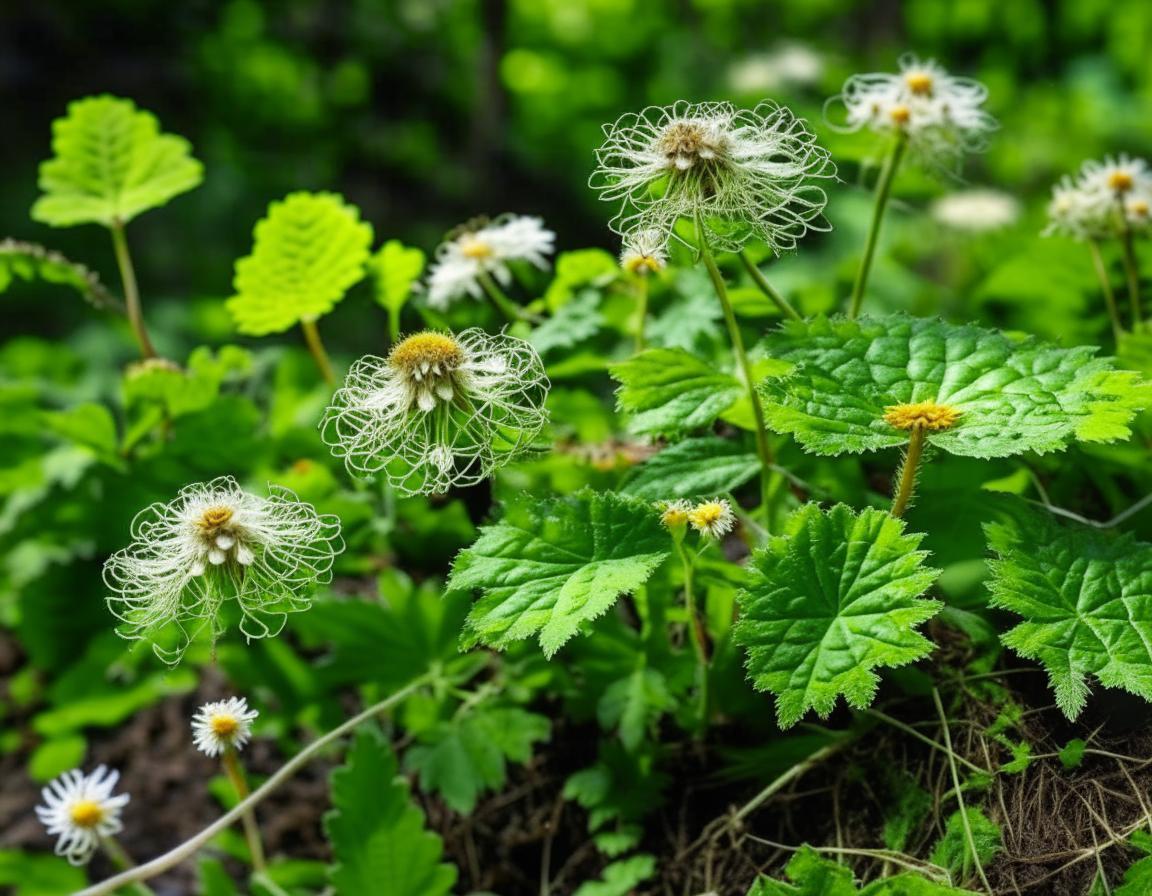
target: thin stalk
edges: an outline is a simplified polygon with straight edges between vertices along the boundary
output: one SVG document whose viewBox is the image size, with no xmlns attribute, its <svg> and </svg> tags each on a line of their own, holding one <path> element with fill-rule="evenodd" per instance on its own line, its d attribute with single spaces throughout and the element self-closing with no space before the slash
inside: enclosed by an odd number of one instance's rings
<svg viewBox="0 0 1152 896">
<path fill-rule="evenodd" d="M 248 845 L 253 868 L 258 873 L 264 872 L 266 868 L 265 856 L 261 837 L 254 813 L 251 809 L 242 815 L 243 828 Z M 245 775 L 234 746 L 227 746 L 222 758 L 222 765 L 240 801 L 245 800 L 250 794 Z"/>
<path fill-rule="evenodd" d="M 400 338 L 400 310 L 390 307 L 387 310 L 390 345 L 394 345 L 398 343 Z"/>
<path fill-rule="evenodd" d="M 106 896 L 121 887 L 157 876 L 194 855 L 214 837 L 231 826 L 280 787 L 313 758 L 331 744 L 364 722 L 388 710 L 408 697 L 431 680 L 432 674 L 421 676 L 390 696 L 369 707 L 311 743 L 290 759 L 260 787 L 209 826 L 163 855 L 77 892 L 74 896 Z"/>
<path fill-rule="evenodd" d="M 977 851 L 962 794 L 960 781 L 955 760 L 949 724 L 938 690 L 934 686 L 932 692 L 936 709 L 941 723 L 948 755 L 948 761 L 966 840 L 975 868 L 984 887 L 989 896 L 994 896 L 993 891 L 987 878 Z"/>
<path fill-rule="evenodd" d="M 859 315 L 886 207 L 894 178 L 906 149 L 907 141 L 903 135 L 898 135 L 885 162 L 876 188 L 874 208 L 865 246 L 864 254 L 856 277 L 850 303 L 849 318 L 855 318 Z"/>
<path fill-rule="evenodd" d="M 800 762 L 794 765 L 775 779 L 735 813 L 730 820 L 730 824 L 741 821 L 790 783 L 843 748 L 849 741 L 845 739 L 822 748 Z"/>
<path fill-rule="evenodd" d="M 756 387 L 751 367 L 723 277 L 717 266 L 708 246 L 703 227 L 698 220 L 697 224 L 700 252 L 721 305 L 735 356 L 745 384 L 754 415 L 756 445 L 761 464 L 760 476 L 762 509 L 766 522 L 771 523 L 772 506 L 776 492 L 773 487 L 773 456 L 768 440 L 763 409 Z"/>
<path fill-rule="evenodd" d="M 1132 230 L 1125 215 L 1124 218 L 1122 238 L 1123 255 L 1130 305 L 1133 331 L 1139 329 L 1143 319 L 1141 306 L 1139 265 L 1135 250 Z"/>
<path fill-rule="evenodd" d="M 758 288 L 773 302 L 785 317 L 801 321 L 801 316 L 795 309 L 769 282 L 762 272 L 751 260 L 743 250 L 739 256 L 745 268 Z"/>
<path fill-rule="evenodd" d="M 500 287 L 492 276 L 486 270 L 479 273 L 479 281 L 485 293 L 495 306 L 511 324 L 523 319 L 523 312 Z"/>
<path fill-rule="evenodd" d="M 710 660 L 706 630 L 697 605 L 694 590 L 694 565 L 693 560 L 680 541 L 676 541 L 676 550 L 682 565 L 684 584 L 685 605 L 689 619 L 689 631 L 697 661 L 697 674 L 699 681 L 699 701 L 698 714 L 700 725 L 702 731 L 707 728 L 709 708 L 708 675 Z"/>
<path fill-rule="evenodd" d="M 647 274 L 640 274 L 635 277 L 636 283 L 637 307 L 637 320 L 635 334 L 635 353 L 643 352 L 645 341 L 645 330 L 650 290 Z"/>
<path fill-rule="evenodd" d="M 140 348 L 142 355 L 145 359 L 154 358 L 157 354 L 151 342 L 144 323 L 138 285 L 123 223 L 114 220 L 110 228 L 116 258 L 125 294 L 125 305 L 128 319 Z"/>
<path fill-rule="evenodd" d="M 1097 241 L 1089 238 L 1088 244 L 1092 259 L 1094 268 L 1104 296 L 1113 332 L 1114 341 L 1118 343 L 1123 332 L 1123 326 L 1121 322 L 1115 295 L 1110 282 L 1106 266 Z"/>
<path fill-rule="evenodd" d="M 120 843 L 112 836 L 106 836 L 100 839 L 101 846 L 115 868 L 122 871 L 126 871 L 136 867 L 134 862 Z M 155 896 L 154 890 L 142 883 L 137 882 L 132 885 L 131 890 L 139 896 Z"/>
<path fill-rule="evenodd" d="M 925 441 L 925 428 L 918 426 L 912 429 L 900 476 L 897 490 L 890 513 L 894 517 L 900 518 L 905 511 L 913 493 L 919 465 L 922 457 Z"/>
<path fill-rule="evenodd" d="M 331 364 L 314 320 L 301 320 L 301 325 L 307 346 L 326 384 L 334 385 L 336 381 Z"/>
</svg>

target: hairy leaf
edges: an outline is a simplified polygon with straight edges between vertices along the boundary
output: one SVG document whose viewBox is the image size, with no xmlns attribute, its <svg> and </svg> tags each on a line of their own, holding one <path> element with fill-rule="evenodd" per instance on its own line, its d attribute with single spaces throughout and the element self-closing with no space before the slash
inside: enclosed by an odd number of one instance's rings
<svg viewBox="0 0 1152 896">
<path fill-rule="evenodd" d="M 636 433 L 661 435 L 678 433 L 707 426 L 737 401 L 744 391 L 735 378 L 681 348 L 658 348 L 645 351 L 626 361 L 611 366 L 610 373 L 622 384 L 617 393 L 619 410 L 630 413 L 629 428 Z"/>
<path fill-rule="evenodd" d="M 236 261 L 234 283 L 236 294 L 226 302 L 240 332 L 254 336 L 281 332 L 302 321 L 311 321 L 329 312 L 364 275 L 373 236 L 372 226 L 360 220 L 359 211 L 334 193 L 296 192 L 270 205 L 267 216 L 255 225 L 253 254 Z"/>
<path fill-rule="evenodd" d="M 482 529 L 476 542 L 457 556 L 448 588 L 483 591 L 466 620 L 465 646 L 480 643 L 502 649 L 513 641 L 538 635 L 541 647 L 549 658 L 578 631 L 581 625 L 607 611 L 620 596 L 642 585 L 668 554 L 669 542 L 650 503 L 609 492 L 585 491 L 571 497 L 542 501 L 525 498 L 511 505 L 502 521 Z"/>
<path fill-rule="evenodd" d="M 768 354 L 796 365 L 786 377 L 766 379 L 760 386 L 768 425 L 776 431 L 793 435 L 807 451 L 826 455 L 873 450 L 906 444 L 909 433 L 885 422 L 885 411 L 889 406 L 933 401 L 960 412 L 953 426 L 926 434 L 927 442 L 953 454 L 985 458 L 1009 456 L 1031 450 L 1040 453 L 1064 449 L 1070 441 L 1106 442 L 1129 437 L 1129 423 L 1137 411 L 1152 402 L 1152 387 L 1135 373 L 1115 370 L 1107 359 L 1095 358 L 1096 347 L 1058 348 L 1033 339 L 1015 341 L 1000 333 L 971 325 L 952 325 L 939 320 L 895 315 L 885 318 L 850 320 L 837 318 L 785 323 L 761 343 Z"/>
<path fill-rule="evenodd" d="M 810 709 L 827 717 L 840 694 L 855 708 L 868 707 L 880 679 L 873 669 L 903 665 L 929 654 L 932 644 L 914 628 L 937 613 L 940 602 L 919 598 L 939 573 L 923 565 L 927 553 L 917 549 L 923 536 L 904 534 L 903 523 L 876 509 L 865 509 L 857 514 L 843 504 L 826 511 L 811 503 L 792 513 L 781 536 L 771 537 L 766 547 L 753 554 L 749 585 L 737 596 L 743 614 L 734 629 L 734 639 L 748 650 L 747 668 L 756 688 L 776 694 L 779 726 L 791 727 Z"/>
<path fill-rule="evenodd" d="M 0 242 L 0 293 L 6 292 L 16 278 L 26 281 L 39 280 L 71 287 L 96 308 L 122 310 L 122 305 L 101 282 L 97 274 L 85 266 L 71 261 L 60 254 L 37 244 L 6 239 Z"/>
<path fill-rule="evenodd" d="M 411 294 L 413 286 L 424 269 L 425 261 L 424 252 L 418 248 L 405 246 L 400 240 L 389 240 L 367 262 L 376 282 L 376 301 L 383 307 L 396 313 L 405 305 Z"/>
<path fill-rule="evenodd" d="M 172 198 L 198 186 L 204 176 L 201 164 L 190 155 L 190 143 L 178 136 L 162 133 L 157 119 L 150 112 L 139 110 L 132 101 L 103 94 L 71 102 L 66 116 L 53 122 L 53 158 L 41 164 L 39 184 L 44 194 L 32 207 L 32 219 L 57 227 L 97 222 L 106 226 L 126 223 L 142 212 L 165 204 Z"/>
<path fill-rule="evenodd" d="M 1039 661 L 1048 673 L 1059 706 L 1069 718 L 1075 718 L 1086 705 L 1090 675 L 1106 686 L 1125 689 L 1152 702 L 1152 545 L 1085 527 L 1066 527 L 1034 513 L 1006 522 L 985 526 L 989 544 L 999 557 L 991 563 L 991 605 L 1012 611 L 1025 619 L 1001 637 L 1004 644 L 1026 658 Z"/>
<path fill-rule="evenodd" d="M 441 862 L 443 847 L 439 837 L 425 829 L 423 812 L 410 801 L 408 783 L 397 775 L 397 763 L 389 746 L 369 728 L 357 734 L 344 765 L 333 772 L 331 778 L 333 809 L 322 819 L 336 862 L 329 875 L 338 896 L 413 896 L 446 896 L 457 880 L 456 868 Z"/>
<path fill-rule="evenodd" d="M 756 476 L 761 465 L 756 452 L 738 441 L 714 436 L 707 436 L 685 440 L 663 450 L 645 462 L 629 479 L 622 490 L 627 493 L 651 500 L 698 497 L 729 492 Z"/>
<path fill-rule="evenodd" d="M 935 864 L 965 879 L 975 873 L 976 868 L 973 859 L 973 847 L 981 865 L 986 866 L 1001 849 L 1001 833 L 999 827 L 978 808 L 968 806 L 963 817 L 959 811 L 954 812 L 947 820 L 944 833 L 934 848 L 931 861 Z M 970 845 L 964 823 L 965 815 L 972 835 L 972 841 Z"/>
</svg>

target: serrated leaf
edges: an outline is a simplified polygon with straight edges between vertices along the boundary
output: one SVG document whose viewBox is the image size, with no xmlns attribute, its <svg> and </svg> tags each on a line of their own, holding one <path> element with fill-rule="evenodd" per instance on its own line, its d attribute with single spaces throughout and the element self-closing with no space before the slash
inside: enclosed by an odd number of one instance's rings
<svg viewBox="0 0 1152 896">
<path fill-rule="evenodd" d="M 730 492 L 756 476 L 760 468 L 760 461 L 755 452 L 737 440 L 727 439 L 715 436 L 688 439 L 666 448 L 649 459 L 630 477 L 622 488 L 623 492 L 651 500 L 699 497 Z"/>
<path fill-rule="evenodd" d="M 737 596 L 742 613 L 734 629 L 734 640 L 747 649 L 747 669 L 756 689 L 772 691 L 777 697 L 777 719 L 782 728 L 795 724 L 810 708 L 826 718 L 841 693 L 855 709 L 869 706 L 879 681 L 875 668 L 901 666 L 929 654 L 933 644 L 914 628 L 936 614 L 942 604 L 920 597 L 939 573 L 923 565 L 927 553 L 917 549 L 923 536 L 904 533 L 904 523 L 875 508 L 855 512 L 843 504 L 826 511 L 808 503 L 789 517 L 783 533 L 753 555 L 748 587 Z"/>
<path fill-rule="evenodd" d="M 990 605 L 1012 611 L 1025 619 L 1001 637 L 1002 642 L 1025 658 L 1039 661 L 1047 672 L 1060 709 L 1073 720 L 1086 705 L 1090 675 L 1107 687 L 1123 688 L 1152 702 L 1152 545 L 1086 527 L 1065 527 L 1035 513 L 985 528 L 990 547 L 999 557 L 990 563 Z"/>
<path fill-rule="evenodd" d="M 787 865 L 785 872 L 791 884 L 763 877 L 754 883 L 746 896 L 972 896 L 971 891 L 957 889 L 908 872 L 876 880 L 858 890 L 851 867 L 822 857 L 814 850 L 806 846 L 800 849 Z"/>
<path fill-rule="evenodd" d="M 281 332 L 304 320 L 314 320 L 329 312 L 364 275 L 373 236 L 372 225 L 361 221 L 359 211 L 335 193 L 295 192 L 269 206 L 268 214 L 255 226 L 253 253 L 237 261 L 233 286 L 236 292 L 226 303 L 240 332 L 256 336 Z"/>
<path fill-rule="evenodd" d="M 1014 341 L 1003 334 L 971 325 L 952 325 L 939 320 L 895 315 L 883 318 L 852 320 L 839 318 L 789 322 L 767 335 L 761 346 L 769 355 L 795 364 L 789 375 L 765 380 L 760 386 L 768 427 L 794 436 L 807 451 L 827 455 L 874 450 L 907 444 L 909 434 L 884 421 L 887 406 L 933 401 L 961 412 L 953 427 L 927 433 L 925 441 L 953 454 L 985 458 L 1063 450 L 1071 441 L 1106 442 L 1129 437 L 1129 424 L 1137 411 L 1152 402 L 1152 387 L 1133 372 L 1115 370 L 1108 359 L 1095 358 L 1096 347 L 1059 348 L 1033 339 Z"/>
<path fill-rule="evenodd" d="M 368 266 L 376 281 L 376 300 L 379 305 L 393 312 L 397 312 L 402 309 L 412 293 L 413 286 L 424 269 L 425 255 L 421 249 L 405 246 L 400 240 L 389 240 L 369 259 Z"/>
<path fill-rule="evenodd" d="M 93 306 L 100 309 L 122 310 L 122 305 L 107 289 L 94 271 L 38 244 L 7 239 L 0 241 L 0 293 L 6 292 L 16 277 L 26 281 L 38 280 L 71 287 Z"/>
<path fill-rule="evenodd" d="M 573 496 L 547 500 L 524 498 L 510 505 L 502 521 L 482 529 L 475 543 L 456 557 L 448 588 L 483 591 L 466 620 L 465 645 L 483 643 L 501 650 L 514 641 L 538 635 L 541 648 L 549 658 L 587 622 L 607 611 L 620 596 L 642 585 L 668 554 L 669 540 L 650 504 L 638 499 L 607 492 L 585 491 Z"/>
<path fill-rule="evenodd" d="M 966 878 L 976 872 L 972 846 L 981 865 L 986 867 L 1001 849 L 1001 829 L 978 808 L 968 806 L 963 817 L 958 809 L 947 820 L 944 833 L 934 848 L 931 859 L 933 863 L 962 878 Z M 965 815 L 972 835 L 972 843 L 969 842 L 964 823 Z"/>
<path fill-rule="evenodd" d="M 647 350 L 626 361 L 610 366 L 610 374 L 622 384 L 616 395 L 619 409 L 630 414 L 629 429 L 640 434 L 672 435 L 710 425 L 740 398 L 744 390 L 735 378 L 680 348 Z"/>
<path fill-rule="evenodd" d="M 675 707 L 676 702 L 669 690 L 665 677 L 659 670 L 644 666 L 639 666 L 628 675 L 614 682 L 606 688 L 597 706 L 597 716 L 602 727 L 609 730 L 618 729 L 620 740 L 628 750 L 634 750 L 640 745 L 649 729 L 656 724 L 662 715 Z"/>
<path fill-rule="evenodd" d="M 532 330 L 527 339 L 542 356 L 560 348 L 570 348 L 594 336 L 600 329 L 602 316 L 600 311 L 601 293 L 586 288 L 564 304 L 550 317 Z"/>
<path fill-rule="evenodd" d="M 191 156 L 190 143 L 178 136 L 162 133 L 157 119 L 150 112 L 139 110 L 132 101 L 103 94 L 71 102 L 66 116 L 53 122 L 53 158 L 40 165 L 39 185 L 44 194 L 32 207 L 32 219 L 57 227 L 97 222 L 106 226 L 127 223 L 143 211 L 166 204 L 170 199 L 199 185 L 204 174 L 201 164 Z"/>
<path fill-rule="evenodd" d="M 422 743 L 409 749 L 405 757 L 405 769 L 418 772 L 421 790 L 440 793 L 451 808 L 463 814 L 472 812 L 481 793 L 504 787 L 507 761 L 522 763 L 530 760 L 534 744 L 548 739 L 552 728 L 547 718 L 516 707 L 490 707 L 482 705 L 465 715 L 441 724 L 422 736 Z"/>
<path fill-rule="evenodd" d="M 358 732 L 343 766 L 331 773 L 333 810 L 325 814 L 322 825 L 331 843 L 336 863 L 330 871 L 331 882 L 339 896 L 413 896 L 446 896 L 458 878 L 455 867 L 441 862 L 443 847 L 439 837 L 425 829 L 423 812 L 410 801 L 408 783 L 398 775 L 397 763 L 389 746 L 371 728 Z"/>
<path fill-rule="evenodd" d="M 610 864 L 605 868 L 599 881 L 587 881 L 580 885 L 573 896 L 628 896 L 635 891 L 635 887 L 652 877 L 656 870 L 656 858 L 649 854 L 639 854 Z"/>
</svg>

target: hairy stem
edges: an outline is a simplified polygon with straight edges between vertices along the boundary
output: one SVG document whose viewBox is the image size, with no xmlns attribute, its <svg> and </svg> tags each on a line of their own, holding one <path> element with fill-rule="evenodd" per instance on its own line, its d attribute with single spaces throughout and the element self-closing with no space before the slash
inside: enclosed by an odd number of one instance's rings
<svg viewBox="0 0 1152 896">
<path fill-rule="evenodd" d="M 907 142 L 903 135 L 898 135 L 885 162 L 876 187 L 874 208 L 863 255 L 854 285 L 850 301 L 849 318 L 856 318 L 860 312 L 885 210 L 890 194 L 893 181 L 905 151 Z"/>
<path fill-rule="evenodd" d="M 479 273 L 479 281 L 485 293 L 493 304 L 510 323 L 515 323 L 523 318 L 523 312 L 500 287 L 492 276 L 486 270 Z"/>
<path fill-rule="evenodd" d="M 897 489 L 890 512 L 892 516 L 898 518 L 903 515 L 911 499 L 914 489 L 919 466 L 922 458 L 925 441 L 925 428 L 916 425 L 911 431 L 909 442 L 902 466 Z"/>
<path fill-rule="evenodd" d="M 154 358 L 157 354 L 151 342 L 144 323 L 137 279 L 129 250 L 123 223 L 114 220 L 110 228 L 117 262 L 125 295 L 125 305 L 128 318 L 142 355 L 145 359 Z"/>
<path fill-rule="evenodd" d="M 249 810 L 242 815 L 242 821 L 253 867 L 258 873 L 266 870 L 265 856 L 261 837 L 253 811 Z M 228 745 L 222 757 L 222 765 L 237 795 L 239 801 L 244 801 L 250 794 L 245 775 L 234 747 Z"/>
<path fill-rule="evenodd" d="M 232 825 L 281 786 L 313 758 L 327 747 L 362 723 L 392 708 L 429 682 L 432 677 L 429 673 L 416 679 L 387 698 L 371 706 L 311 743 L 290 759 L 260 787 L 209 826 L 168 852 L 142 865 L 137 866 L 77 892 L 74 896 L 105 896 L 126 885 L 154 877 L 192 857 L 215 836 Z"/>
<path fill-rule="evenodd" d="M 637 316 L 634 344 L 634 350 L 637 354 L 643 351 L 645 343 L 645 330 L 649 298 L 649 284 L 647 275 L 641 274 L 636 276 Z"/>
<path fill-rule="evenodd" d="M 1133 234 L 1126 216 L 1122 216 L 1123 224 L 1122 240 L 1124 265 L 1130 302 L 1131 317 L 1133 330 L 1139 329 L 1143 319 L 1140 294 L 1140 278 L 1138 261 L 1135 251 Z"/>
<path fill-rule="evenodd" d="M 329 385 L 334 385 L 336 381 L 328 355 L 325 349 L 317 327 L 314 320 L 301 320 L 301 325 L 308 349 L 314 360 L 325 382 Z"/>
<path fill-rule="evenodd" d="M 795 309 L 770 283 L 758 267 L 751 261 L 746 252 L 742 251 L 739 256 L 745 268 L 758 288 L 773 302 L 785 317 L 795 320 L 802 320 L 801 316 Z"/>
<path fill-rule="evenodd" d="M 1123 330 L 1115 295 L 1110 282 L 1106 266 L 1097 241 L 1089 238 L 1088 245 L 1092 258 L 1094 269 L 1101 286 L 1110 319 L 1114 340 L 1118 343 L 1122 334 Z"/>
</svg>

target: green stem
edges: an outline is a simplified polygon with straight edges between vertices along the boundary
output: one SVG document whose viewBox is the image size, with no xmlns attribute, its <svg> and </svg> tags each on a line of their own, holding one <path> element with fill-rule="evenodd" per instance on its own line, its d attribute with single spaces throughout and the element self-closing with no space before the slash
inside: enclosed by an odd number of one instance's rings
<svg viewBox="0 0 1152 896">
<path fill-rule="evenodd" d="M 109 858 L 115 868 L 121 871 L 129 871 L 137 866 L 116 838 L 110 835 L 103 837 L 100 841 L 105 853 Z M 155 896 L 154 891 L 144 883 L 136 882 L 131 887 L 132 891 L 142 896 Z"/>
<path fill-rule="evenodd" d="M 389 307 L 387 310 L 390 345 L 394 346 L 400 341 L 400 310 L 395 308 Z"/>
<path fill-rule="evenodd" d="M 125 303 L 128 319 L 140 348 L 142 355 L 145 359 L 154 358 L 157 354 L 151 342 L 144 323 L 138 285 L 123 223 L 114 220 L 110 228 L 117 262 L 125 295 Z"/>
<path fill-rule="evenodd" d="M 1143 319 L 1140 294 L 1140 280 L 1138 260 L 1136 256 L 1132 230 L 1122 209 L 1123 230 L 1122 234 L 1123 256 L 1128 290 L 1131 308 L 1132 328 L 1135 331 L 1139 329 Z"/>
<path fill-rule="evenodd" d="M 771 526 L 772 505 L 777 492 L 773 487 L 773 473 L 771 468 L 774 460 L 768 440 L 762 404 L 756 389 L 755 380 L 724 280 L 709 249 L 702 223 L 697 221 L 700 252 L 721 305 L 737 363 L 741 372 L 754 415 L 756 445 L 761 464 L 760 476 L 762 512 L 767 525 Z"/>
<path fill-rule="evenodd" d="M 265 856 L 261 837 L 253 811 L 249 810 L 242 815 L 242 822 L 253 868 L 258 873 L 264 872 L 266 868 Z M 246 779 L 235 748 L 227 746 L 222 758 L 222 765 L 237 795 L 239 801 L 243 802 L 250 794 Z"/>
<path fill-rule="evenodd" d="M 515 323 L 523 318 L 522 310 L 507 295 L 488 272 L 482 271 L 479 275 L 479 281 L 484 291 L 494 305 L 505 317 L 511 323 Z"/>
<path fill-rule="evenodd" d="M 325 349 L 316 324 L 314 320 L 304 319 L 301 324 L 307 346 L 325 382 L 329 385 L 334 385 L 336 381 L 328 355 Z"/>
<path fill-rule="evenodd" d="M 902 516 L 906 509 L 913 493 L 919 465 L 922 457 L 925 441 L 925 429 L 921 426 L 912 428 L 908 446 L 902 467 L 897 490 L 891 510 L 891 515 L 898 518 Z"/>
<path fill-rule="evenodd" d="M 645 329 L 649 297 L 649 283 L 647 274 L 638 274 L 635 278 L 636 282 L 637 302 L 637 320 L 635 332 L 635 353 L 643 352 L 645 341 Z"/>
<path fill-rule="evenodd" d="M 907 139 L 901 134 L 896 137 L 891 150 L 886 160 L 876 187 L 874 208 L 865 246 L 864 254 L 856 277 L 850 303 L 849 318 L 855 318 L 859 315 L 886 207 L 894 178 L 906 149 Z"/>
<path fill-rule="evenodd" d="M 214 837 L 231 826 L 246 813 L 274 792 L 314 757 L 335 741 L 354 730 L 360 724 L 381 714 L 401 702 L 430 681 L 434 676 L 430 673 L 416 679 L 390 696 L 369 707 L 311 743 L 290 759 L 259 788 L 206 828 L 168 852 L 142 865 L 136 866 L 78 892 L 72 896 L 105 896 L 126 885 L 155 877 L 193 856 Z"/>
<path fill-rule="evenodd" d="M 749 274 L 756 285 L 777 307 L 785 317 L 797 320 L 802 320 L 801 316 L 789 302 L 772 286 L 761 271 L 742 250 L 739 256 Z"/>
<path fill-rule="evenodd" d="M 684 584 L 685 605 L 689 621 L 689 634 L 696 655 L 699 692 L 698 720 L 701 732 L 707 729 L 709 709 L 709 670 L 710 660 L 706 630 L 697 605 L 694 588 L 694 566 L 693 559 L 685 549 L 681 541 L 676 541 L 676 550 L 682 565 Z"/>
<path fill-rule="evenodd" d="M 1111 285 L 1106 267 L 1097 241 L 1089 239 L 1088 244 L 1092 259 L 1094 268 L 1102 289 L 1111 323 L 1114 339 L 1118 343 L 1123 332 L 1123 328 L 1114 292 Z"/>
<path fill-rule="evenodd" d="M 845 738 L 822 748 L 800 762 L 794 765 L 775 779 L 735 813 L 729 820 L 729 826 L 742 821 L 769 799 L 790 783 L 846 746 L 850 741 Z"/>
</svg>

